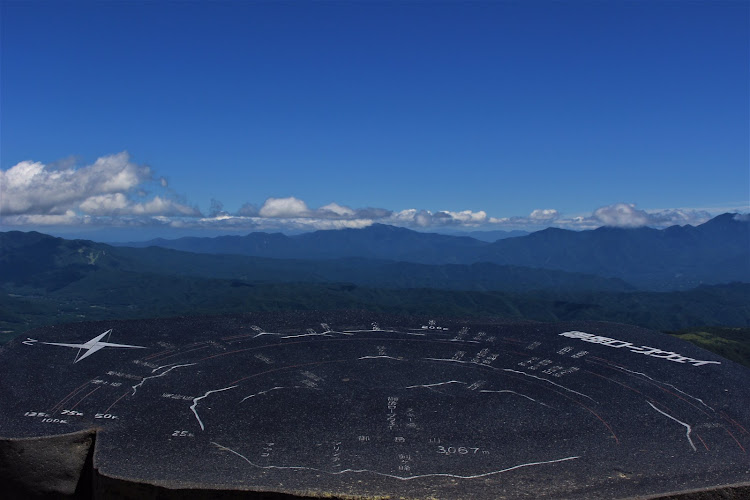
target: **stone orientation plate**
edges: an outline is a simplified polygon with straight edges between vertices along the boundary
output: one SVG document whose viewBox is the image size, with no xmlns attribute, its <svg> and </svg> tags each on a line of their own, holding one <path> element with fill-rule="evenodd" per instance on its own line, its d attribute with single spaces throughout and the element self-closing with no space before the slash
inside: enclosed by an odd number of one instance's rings
<svg viewBox="0 0 750 500">
<path fill-rule="evenodd" d="M 750 370 L 674 338 L 639 328 L 607 323 L 481 323 L 473 321 L 432 321 L 357 314 L 285 314 L 279 313 L 213 318 L 188 318 L 68 324 L 36 330 L 0 348 L 0 481 L 19 496 L 32 493 L 140 496 L 147 487 L 162 494 L 260 492 L 303 496 L 425 498 L 625 498 L 740 485 L 750 482 Z"/>
</svg>

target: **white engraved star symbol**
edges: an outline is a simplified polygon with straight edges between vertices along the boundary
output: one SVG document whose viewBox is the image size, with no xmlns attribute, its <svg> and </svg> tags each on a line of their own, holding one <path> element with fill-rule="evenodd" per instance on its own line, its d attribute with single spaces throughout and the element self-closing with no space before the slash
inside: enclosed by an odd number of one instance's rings
<svg viewBox="0 0 750 500">
<path fill-rule="evenodd" d="M 80 349 L 74 361 L 76 363 L 85 358 L 106 347 L 131 348 L 147 348 L 142 346 L 129 345 L 105 342 L 102 342 L 101 339 L 112 332 L 112 329 L 105 332 L 82 344 L 61 343 L 41 342 L 43 344 L 76 348 Z M 82 355 L 80 355 L 80 350 L 85 348 L 86 352 Z"/>
</svg>

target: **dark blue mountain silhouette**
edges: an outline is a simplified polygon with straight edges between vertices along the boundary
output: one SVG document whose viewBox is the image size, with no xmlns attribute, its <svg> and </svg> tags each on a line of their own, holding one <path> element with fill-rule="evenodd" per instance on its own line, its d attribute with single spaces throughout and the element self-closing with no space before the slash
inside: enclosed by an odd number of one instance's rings
<svg viewBox="0 0 750 500">
<path fill-rule="evenodd" d="M 245 236 L 226 236 L 214 238 L 184 238 L 173 240 L 154 240 L 126 245 L 139 247 L 154 246 L 201 253 L 236 254 L 264 257 L 301 259 L 368 258 L 394 260 L 425 264 L 468 264 L 480 262 L 583 273 L 621 279 L 644 289 L 661 290 L 687 289 L 703 284 L 715 284 L 735 281 L 750 282 L 750 222 L 734 214 L 722 214 L 699 226 L 674 226 L 661 230 L 646 227 L 636 228 L 602 227 L 594 230 L 580 231 L 550 228 L 524 236 L 504 239 L 491 243 L 464 236 L 454 236 L 421 232 L 379 224 L 360 229 L 325 230 L 291 236 L 275 233 L 252 233 Z"/>
</svg>

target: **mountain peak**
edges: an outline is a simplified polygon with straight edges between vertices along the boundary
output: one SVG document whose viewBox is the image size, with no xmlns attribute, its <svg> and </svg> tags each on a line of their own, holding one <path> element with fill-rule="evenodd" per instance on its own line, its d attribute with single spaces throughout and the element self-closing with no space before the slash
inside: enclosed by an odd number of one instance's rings
<svg viewBox="0 0 750 500">
<path fill-rule="evenodd" d="M 746 222 L 744 223 L 750 222 L 750 218 L 748 215 L 736 213 L 725 213 L 712 218 L 699 226 L 723 226 L 736 224 Z"/>
<path fill-rule="evenodd" d="M 367 231 L 378 232 L 382 233 L 386 232 L 390 233 L 399 232 L 403 233 L 408 232 L 413 232 L 410 229 L 391 225 L 379 223 L 374 223 L 370 225 L 363 228 L 362 229 Z"/>
</svg>

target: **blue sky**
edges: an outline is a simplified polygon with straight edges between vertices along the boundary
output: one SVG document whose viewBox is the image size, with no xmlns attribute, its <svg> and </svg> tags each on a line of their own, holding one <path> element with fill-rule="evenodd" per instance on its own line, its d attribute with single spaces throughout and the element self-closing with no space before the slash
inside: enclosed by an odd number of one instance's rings
<svg viewBox="0 0 750 500">
<path fill-rule="evenodd" d="M 536 229 L 551 225 L 581 229 L 605 225 L 654 225 L 697 223 L 723 211 L 750 211 L 750 75 L 750 5 L 746 2 L 467 2 L 152 2 L 0 1 L 2 29 L 0 71 L 0 222 L 4 229 L 33 229 L 56 233 L 99 232 L 113 239 L 137 228 L 144 233 L 170 235 L 350 227 L 382 222 L 423 229 Z"/>
</svg>

